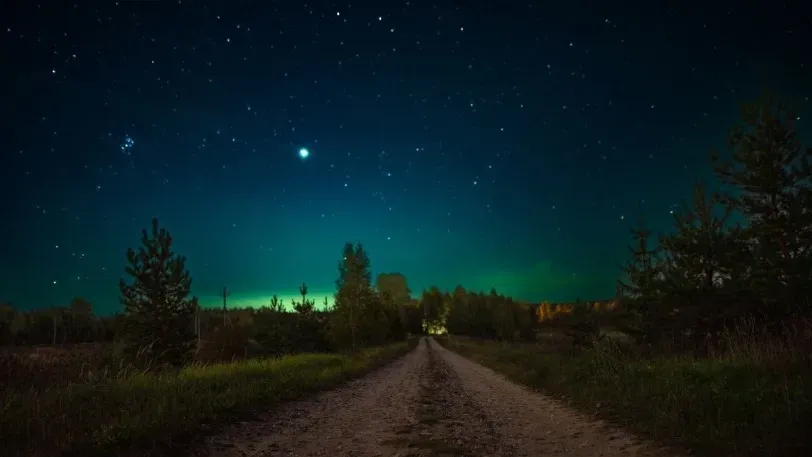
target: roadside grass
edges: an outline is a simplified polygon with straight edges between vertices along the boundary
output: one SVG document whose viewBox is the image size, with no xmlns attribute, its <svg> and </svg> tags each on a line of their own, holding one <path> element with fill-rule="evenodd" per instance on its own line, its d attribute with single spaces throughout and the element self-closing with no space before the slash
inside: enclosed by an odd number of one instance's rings
<svg viewBox="0 0 812 457">
<path fill-rule="evenodd" d="M 411 338 L 405 342 L 362 350 L 355 355 L 332 354 L 301 354 L 272 359 L 256 359 L 208 365 L 190 365 L 174 373 L 123 372 L 95 382 L 85 381 L 47 387 L 5 389 L 0 396 L 0 442 L 4 444 L 1 454 L 11 456 L 80 455 L 84 456 L 111 455 L 127 451 L 144 451 L 138 455 L 167 453 L 217 425 L 263 411 L 281 402 L 297 399 L 309 393 L 330 388 L 386 364 L 414 348 L 419 339 Z"/>
<path fill-rule="evenodd" d="M 812 454 L 812 326 L 810 321 L 787 330 L 778 338 L 766 335 L 751 321 L 723 334 L 721 349 L 713 352 L 714 356 L 702 358 L 687 356 L 641 356 L 625 350 L 606 340 L 595 348 L 579 351 L 551 351 L 543 345 L 502 343 L 450 337 L 436 339 L 447 348 L 502 373 L 511 379 L 558 398 L 587 414 L 593 414 L 660 443 L 689 450 L 695 455 L 716 456 L 720 455 L 774 457 Z"/>
</svg>

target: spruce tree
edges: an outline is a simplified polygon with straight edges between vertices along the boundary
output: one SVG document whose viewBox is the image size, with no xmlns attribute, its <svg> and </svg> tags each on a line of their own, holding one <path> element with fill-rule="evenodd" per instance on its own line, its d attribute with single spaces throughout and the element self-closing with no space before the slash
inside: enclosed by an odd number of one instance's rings
<svg viewBox="0 0 812 457">
<path fill-rule="evenodd" d="M 133 351 L 145 351 L 152 361 L 179 365 L 190 359 L 195 344 L 194 319 L 198 304 L 197 297 L 189 298 L 192 279 L 185 267 L 185 258 L 172 252 L 173 239 L 167 230 L 159 227 L 157 218 L 153 218 L 151 234 L 142 229 L 141 246 L 136 250 L 130 248 L 127 252 L 128 265 L 124 271 L 133 278 L 130 284 L 123 277 L 120 281 L 121 300 L 128 325 L 127 336 L 128 347 Z"/>
</svg>

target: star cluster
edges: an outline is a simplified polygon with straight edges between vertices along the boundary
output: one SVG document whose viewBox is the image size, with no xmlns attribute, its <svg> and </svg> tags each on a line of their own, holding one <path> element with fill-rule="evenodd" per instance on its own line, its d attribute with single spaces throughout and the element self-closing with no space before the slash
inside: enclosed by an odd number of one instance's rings
<svg viewBox="0 0 812 457">
<path fill-rule="evenodd" d="M 812 41 L 810 20 L 779 4 L 766 11 L 731 2 L 704 3 L 700 13 L 691 5 L 626 1 L 620 8 L 610 2 L 397 2 L 310 3 L 304 2 L 24 2 L 0 16 L 5 67 L 3 124 L 9 128 L 0 164 L 6 198 L 1 204 L 8 221 L 1 243 L 0 298 L 29 308 L 64 303 L 74 296 L 88 297 L 102 313 L 117 309 L 117 280 L 123 273 L 125 248 L 134 246 L 154 215 L 171 231 L 194 276 L 194 291 L 210 304 L 225 283 L 240 305 L 262 305 L 272 293 L 292 297 L 303 280 L 318 299 L 332 293 L 338 256 L 345 241 L 361 241 L 370 252 L 374 271 L 402 271 L 415 291 L 433 284 L 497 290 L 527 300 L 611 297 L 630 226 L 641 213 L 657 228 L 664 228 L 696 177 L 709 177 L 708 150 L 721 145 L 740 105 L 771 86 L 809 109 L 812 60 L 802 45 Z"/>
</svg>

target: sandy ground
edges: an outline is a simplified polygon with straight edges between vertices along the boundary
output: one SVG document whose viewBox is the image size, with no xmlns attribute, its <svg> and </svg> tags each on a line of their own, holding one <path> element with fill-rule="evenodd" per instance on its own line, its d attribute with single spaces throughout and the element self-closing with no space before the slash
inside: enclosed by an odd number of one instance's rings
<svg viewBox="0 0 812 457">
<path fill-rule="evenodd" d="M 322 393 L 307 400 L 290 403 L 268 413 L 258 421 L 235 424 L 217 435 L 207 438 L 204 446 L 191 454 L 209 457 L 259 456 L 333 456 L 337 457 L 476 456 L 488 457 L 529 456 L 667 456 L 665 452 L 638 442 L 631 436 L 579 415 L 554 401 L 508 381 L 500 375 L 443 348 L 428 337 L 422 340 L 415 350 L 390 365 L 337 389 Z"/>
</svg>

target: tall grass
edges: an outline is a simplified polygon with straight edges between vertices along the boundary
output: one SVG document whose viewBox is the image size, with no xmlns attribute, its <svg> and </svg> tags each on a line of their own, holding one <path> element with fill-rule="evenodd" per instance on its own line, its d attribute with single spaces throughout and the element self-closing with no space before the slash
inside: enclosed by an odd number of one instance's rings
<svg viewBox="0 0 812 457">
<path fill-rule="evenodd" d="M 509 345 L 452 338 L 440 341 L 450 349 L 503 373 L 510 378 L 557 397 L 587 413 L 593 413 L 664 444 L 686 448 L 699 455 L 766 456 L 812 455 L 812 332 L 812 322 L 806 321 L 784 328 L 780 335 L 769 334 L 752 321 L 745 321 L 725 331 L 712 345 L 710 357 L 682 355 L 649 355 L 645 356 L 606 340 L 592 349 L 566 353 L 551 351 L 541 345 Z"/>
<path fill-rule="evenodd" d="M 110 455 L 123 449 L 166 449 L 217 423 L 266 409 L 280 402 L 297 398 L 309 392 L 327 388 L 380 366 L 407 352 L 415 345 L 416 339 L 387 346 L 367 349 L 353 355 L 325 354 L 303 354 L 271 359 L 257 359 L 228 363 L 188 366 L 176 372 L 154 373 L 124 369 L 94 381 L 89 377 L 49 386 L 35 385 L 29 388 L 6 388 L 0 399 L 0 441 L 3 445 L 2 455 L 26 455 L 33 456 L 56 455 Z"/>
</svg>

